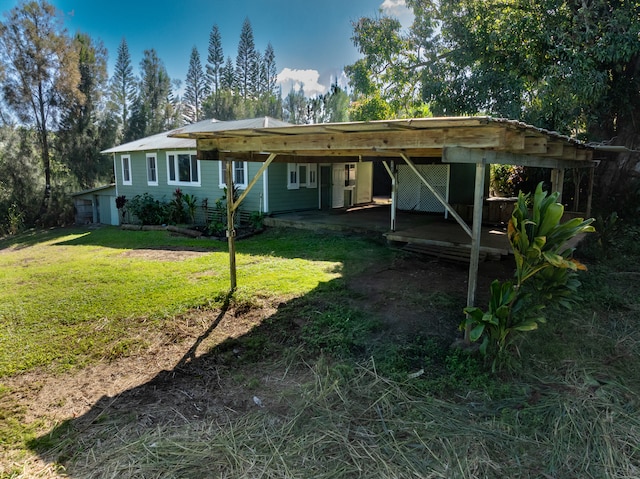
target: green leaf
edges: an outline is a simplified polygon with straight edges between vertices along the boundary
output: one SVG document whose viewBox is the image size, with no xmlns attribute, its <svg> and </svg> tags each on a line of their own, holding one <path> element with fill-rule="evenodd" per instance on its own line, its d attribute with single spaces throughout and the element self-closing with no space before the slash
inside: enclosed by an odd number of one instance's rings
<svg viewBox="0 0 640 479">
<path fill-rule="evenodd" d="M 485 327 L 485 324 L 478 324 L 477 326 L 470 331 L 469 339 L 473 342 L 477 341 L 482 335 L 484 331 Z"/>
<path fill-rule="evenodd" d="M 514 330 L 519 331 L 530 331 L 534 330 L 538 328 L 538 323 L 534 320 L 530 320 L 522 323 L 517 326 L 513 327 Z"/>
<path fill-rule="evenodd" d="M 486 336 L 485 335 L 484 339 L 479 348 L 480 353 L 484 356 L 488 355 L 487 354 L 487 350 L 489 342 L 489 338 Z"/>
</svg>

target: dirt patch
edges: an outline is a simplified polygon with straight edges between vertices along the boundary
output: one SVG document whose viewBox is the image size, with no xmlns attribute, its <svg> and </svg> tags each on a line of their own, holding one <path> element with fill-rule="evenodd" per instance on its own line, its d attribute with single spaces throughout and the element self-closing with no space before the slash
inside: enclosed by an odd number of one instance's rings
<svg viewBox="0 0 640 479">
<path fill-rule="evenodd" d="M 453 339 L 457 332 L 457 328 L 462 319 L 462 309 L 466 304 L 468 280 L 468 264 L 447 263 L 419 255 L 409 255 L 395 260 L 391 264 L 373 267 L 349 281 L 349 288 L 358 294 L 356 301 L 359 308 L 378 314 L 388 327 L 388 330 L 400 340 L 419 334 L 435 335 Z M 476 304 L 484 304 L 488 298 L 488 291 L 491 281 L 497 278 L 503 279 L 512 276 L 514 267 L 512 260 L 482 262 L 479 268 Z"/>
<path fill-rule="evenodd" d="M 177 249 L 164 248 L 160 249 L 135 249 L 126 251 L 122 253 L 122 257 L 127 257 L 139 259 L 145 259 L 153 261 L 166 261 L 170 262 L 175 261 L 180 261 L 203 256 L 211 252 L 211 250 L 203 249 Z"/>
</svg>

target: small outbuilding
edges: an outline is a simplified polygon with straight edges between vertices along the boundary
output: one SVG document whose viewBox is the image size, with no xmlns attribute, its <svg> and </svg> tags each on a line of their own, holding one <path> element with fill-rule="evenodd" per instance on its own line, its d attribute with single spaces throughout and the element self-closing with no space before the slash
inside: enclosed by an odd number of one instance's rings
<svg viewBox="0 0 640 479">
<path fill-rule="evenodd" d="M 71 195 L 74 201 L 75 219 L 75 223 L 79 225 L 94 224 L 119 225 L 119 219 L 115 201 L 116 195 L 116 186 L 113 182 L 112 184 L 107 185 L 78 192 Z"/>
</svg>

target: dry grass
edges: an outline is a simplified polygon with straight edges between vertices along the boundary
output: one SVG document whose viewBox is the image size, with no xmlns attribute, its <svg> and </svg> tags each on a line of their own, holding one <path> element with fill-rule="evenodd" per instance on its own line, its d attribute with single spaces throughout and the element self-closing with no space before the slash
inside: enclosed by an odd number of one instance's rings
<svg viewBox="0 0 640 479">
<path fill-rule="evenodd" d="M 492 405 L 469 402 L 459 398 L 449 401 L 412 393 L 412 387 L 391 382 L 378 375 L 372 362 L 342 376 L 322 362 L 309 370 L 313 378 L 309 383 L 282 395 L 278 404 L 268 404 L 248 414 L 236 415 L 231 412 L 226 420 L 194 422 L 177 414 L 172 422 L 146 430 L 133 418 L 119 418 L 92 425 L 90 434 L 85 433 L 81 443 L 74 442 L 75 456 L 68 471 L 71 477 L 94 478 L 166 478 L 239 477 L 272 478 L 491 478 L 516 477 L 569 478 L 640 478 L 640 417 L 635 413 L 637 397 L 616 382 L 600 384 L 586 371 L 568 366 L 562 383 L 541 383 L 537 395 L 527 403 L 522 398 L 506 399 Z M 62 453 L 70 443 L 61 443 L 54 453 Z"/>
</svg>

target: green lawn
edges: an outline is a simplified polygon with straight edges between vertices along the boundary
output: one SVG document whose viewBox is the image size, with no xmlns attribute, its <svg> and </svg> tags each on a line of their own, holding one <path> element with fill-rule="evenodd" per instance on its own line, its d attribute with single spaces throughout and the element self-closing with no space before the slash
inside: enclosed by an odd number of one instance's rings
<svg viewBox="0 0 640 479">
<path fill-rule="evenodd" d="M 0 377 L 41 366 L 66 367 L 101 358 L 122 338 L 136 334 L 136 329 L 160 328 L 163 321 L 197 307 L 218 308 L 229 288 L 229 262 L 225 243 L 212 240 L 175 237 L 164 231 L 121 231 L 115 228 L 104 227 L 95 230 L 67 229 L 29 234 L 0 242 Z M 243 242 L 238 246 L 238 301 L 255 297 L 284 299 L 304 295 L 318 286 L 339 276 L 342 270 L 342 260 L 348 248 L 357 248 L 353 241 L 337 238 L 324 242 L 320 236 L 302 247 L 300 235 L 271 232 Z M 202 250 L 202 255 L 177 261 L 170 260 L 172 254 L 181 250 Z M 156 255 L 138 255 L 130 253 L 142 249 L 156 250 Z"/>
</svg>

